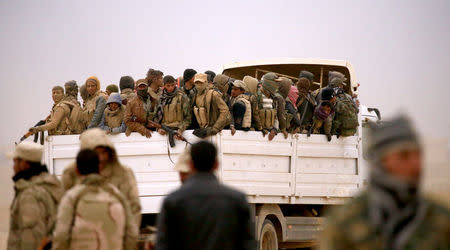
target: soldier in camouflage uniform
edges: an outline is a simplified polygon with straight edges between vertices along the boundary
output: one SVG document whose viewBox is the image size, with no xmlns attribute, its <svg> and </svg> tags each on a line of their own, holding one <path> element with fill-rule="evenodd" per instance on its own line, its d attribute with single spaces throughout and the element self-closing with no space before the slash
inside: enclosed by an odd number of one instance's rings
<svg viewBox="0 0 450 250">
<path fill-rule="evenodd" d="M 353 102 L 352 99 L 347 97 L 343 89 L 337 87 L 336 92 L 336 96 L 335 113 L 333 121 L 331 134 L 337 135 L 337 137 L 342 136 L 351 136 L 355 134 L 359 125 L 358 118 L 358 111 Z M 339 79 L 333 79 L 334 81 Z"/>
<path fill-rule="evenodd" d="M 40 246 L 43 239 L 51 236 L 54 225 L 58 203 L 62 196 L 63 190 L 59 181 L 54 175 L 48 174 L 47 167 L 40 164 L 42 156 L 42 146 L 38 144 L 26 141 L 19 144 L 10 156 L 14 161 L 14 175 L 13 179 L 14 183 L 15 195 L 10 210 L 10 225 L 7 248 L 10 250 L 21 249 L 36 249 Z"/>
<path fill-rule="evenodd" d="M 91 150 L 81 150 L 78 154 L 76 161 L 78 175 L 80 175 L 81 182 L 69 190 L 64 196 L 58 209 L 57 218 L 54 234 L 52 249 L 58 250 L 73 249 L 136 249 L 137 245 L 138 231 L 138 227 L 131 211 L 128 200 L 124 196 L 115 186 L 107 182 L 103 176 L 99 175 L 99 162 L 97 154 Z"/>
<path fill-rule="evenodd" d="M 95 150 L 99 156 L 100 162 L 100 175 L 104 177 L 106 182 L 110 183 L 119 189 L 119 190 L 130 203 L 131 210 L 136 221 L 136 225 L 140 225 L 141 215 L 141 206 L 135 177 L 133 171 L 119 162 L 114 146 L 105 132 L 97 127 L 93 129 L 89 129 L 81 134 L 80 139 L 80 149 L 88 149 Z M 80 183 L 82 178 L 76 174 L 76 164 L 74 162 L 65 168 L 62 177 L 62 182 L 63 186 L 66 191 Z"/>
<path fill-rule="evenodd" d="M 280 85 L 280 80 L 276 74 L 271 72 L 263 75 L 262 80 L 262 86 L 258 89 L 257 96 L 259 111 L 260 118 L 262 125 L 262 130 L 263 136 L 269 133 L 269 140 L 272 140 L 277 133 L 276 122 L 278 122 L 278 128 L 283 134 L 286 139 L 288 135 L 286 128 L 285 101 L 285 99 L 278 93 L 278 89 Z"/>
<path fill-rule="evenodd" d="M 345 205 L 334 210 L 329 217 L 321 239 L 321 249 L 450 249 L 450 211 L 434 202 L 423 197 L 419 192 L 421 172 L 421 158 L 422 148 L 414 131 L 408 119 L 402 116 L 379 124 L 371 123 L 368 144 L 368 149 L 365 153 L 371 164 L 368 190 Z"/>
<path fill-rule="evenodd" d="M 136 96 L 136 93 L 134 91 L 134 87 L 135 83 L 133 78 L 130 76 L 122 76 L 120 79 L 119 86 L 121 94 L 120 95 L 123 104 L 125 105 Z"/>
<path fill-rule="evenodd" d="M 190 126 L 191 120 L 191 109 L 189 99 L 184 92 L 178 89 L 175 84 L 176 80 L 170 75 L 166 75 L 163 80 L 164 84 L 164 88 L 161 96 L 159 102 L 158 107 L 156 113 L 156 121 L 161 124 L 179 132 L 174 136 L 178 139 L 182 139 L 178 137 Z M 158 129 L 158 132 L 163 135 L 166 133 L 163 129 Z"/>
<path fill-rule="evenodd" d="M 85 129 L 83 119 L 83 115 L 81 105 L 78 100 L 78 86 L 75 80 L 67 81 L 64 86 L 65 90 L 65 96 L 62 102 L 69 106 L 70 110 L 69 123 L 69 127 L 71 134 L 78 134 L 82 133 Z"/>
<path fill-rule="evenodd" d="M 126 130 L 126 126 L 124 121 L 125 113 L 125 109 L 123 105 L 122 106 L 122 101 L 119 93 L 112 93 L 109 97 L 107 103 L 107 107 L 104 112 L 99 128 L 106 131 L 107 134 L 113 134 L 124 133 Z"/>
<path fill-rule="evenodd" d="M 299 92 L 299 96 L 296 103 L 297 107 L 300 117 L 301 129 L 301 133 L 307 133 L 312 125 L 313 115 L 317 103 L 314 97 L 309 88 L 313 82 L 314 75 L 308 71 L 301 71 L 299 75 L 299 79 L 297 83 L 297 88 Z"/>
<path fill-rule="evenodd" d="M 261 121 L 260 120 L 259 109 L 258 105 L 257 96 L 256 96 L 259 83 L 257 79 L 250 76 L 246 76 L 242 79 L 245 85 L 247 90 L 245 93 L 245 95 L 249 96 L 249 100 L 252 108 L 252 130 L 261 131 L 262 129 Z"/>
<path fill-rule="evenodd" d="M 199 128 L 198 121 L 194 118 L 194 114 L 192 109 L 193 105 L 193 101 L 197 92 L 194 83 L 195 74 L 198 72 L 193 69 L 186 69 L 183 74 L 183 77 L 181 77 L 180 88 L 181 91 L 184 92 L 189 99 L 190 103 L 191 111 L 191 119 L 192 117 L 191 123 L 188 129 L 195 129 Z"/>
<path fill-rule="evenodd" d="M 148 91 L 152 99 L 153 100 L 157 103 L 162 93 L 163 80 L 162 80 L 164 73 L 158 70 L 150 69 L 149 68 L 146 79 L 148 86 L 149 86 Z"/>
<path fill-rule="evenodd" d="M 220 93 L 213 89 L 207 88 L 208 83 L 206 74 L 198 73 L 200 74 L 196 74 L 194 81 L 197 92 L 196 96 L 194 97 L 193 104 L 194 104 L 193 111 L 200 128 L 193 131 L 193 133 L 200 138 L 204 138 L 208 136 L 214 135 L 221 131 L 225 126 L 229 125 L 230 121 L 230 116 L 228 107 L 226 103 L 224 102 Z"/>
<path fill-rule="evenodd" d="M 64 95 L 64 89 L 60 86 L 55 86 L 52 90 L 52 96 L 54 103 L 50 114 L 46 120 L 46 124 L 39 126 L 30 128 L 30 132 L 36 133 L 42 131 L 48 131 L 48 135 L 67 135 L 71 133 L 69 126 L 70 124 L 69 120 L 70 112 L 70 107 L 63 101 Z"/>
</svg>

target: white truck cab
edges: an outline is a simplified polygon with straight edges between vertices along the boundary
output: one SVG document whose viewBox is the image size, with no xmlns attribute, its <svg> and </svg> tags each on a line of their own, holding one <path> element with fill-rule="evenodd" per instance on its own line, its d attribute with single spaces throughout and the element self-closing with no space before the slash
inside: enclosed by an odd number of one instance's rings
<svg viewBox="0 0 450 250">
<path fill-rule="evenodd" d="M 331 206 L 339 205 L 351 198 L 365 186 L 367 176 L 366 163 L 363 157 L 363 145 L 366 121 L 379 119 L 379 112 L 361 105 L 359 114 L 360 126 L 357 133 L 353 136 L 336 138 L 335 135 L 329 143 L 324 135 L 313 134 L 309 138 L 304 134 L 289 135 L 287 140 L 280 133 L 271 141 L 263 137 L 261 132 L 247 131 L 238 131 L 233 137 L 227 129 L 207 139 L 217 145 L 220 164 L 216 174 L 222 182 L 246 193 L 255 216 L 255 229 L 260 248 L 269 249 L 307 247 L 315 244 L 322 227 L 324 210 Z M 174 148 L 170 147 L 166 136 L 153 133 L 151 138 L 146 138 L 134 132 L 127 138 L 124 133 L 110 136 L 116 148 L 120 162 L 133 170 L 137 181 L 145 221 L 152 223 L 159 212 L 164 197 L 180 185 L 178 174 L 173 169 L 174 163 L 187 145 L 183 142 L 177 140 Z M 301 70 L 307 70 L 313 72 L 317 83 L 312 88 L 325 87 L 329 70 L 336 70 L 345 74 L 350 84 L 345 88 L 348 93 L 357 93 L 358 84 L 352 67 L 348 62 L 331 60 L 286 59 L 282 60 L 260 61 L 225 65 L 222 73 L 240 80 L 246 75 L 255 76 L 259 79 L 264 73 L 272 72 L 295 79 Z M 45 161 L 51 172 L 60 176 L 67 165 L 73 161 L 79 149 L 79 135 L 66 135 L 62 136 L 49 136 L 45 142 Z M 192 143 L 199 140 L 189 129 L 182 134 Z"/>
</svg>

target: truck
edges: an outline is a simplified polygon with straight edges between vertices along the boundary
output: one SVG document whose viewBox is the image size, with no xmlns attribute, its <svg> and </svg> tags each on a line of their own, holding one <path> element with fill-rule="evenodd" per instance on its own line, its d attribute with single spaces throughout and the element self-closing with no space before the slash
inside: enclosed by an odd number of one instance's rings
<svg viewBox="0 0 450 250">
<path fill-rule="evenodd" d="M 379 110 L 359 105 L 359 127 L 355 136 L 339 137 L 333 136 L 329 143 L 325 135 L 313 134 L 309 137 L 305 134 L 290 134 L 286 140 L 280 132 L 271 142 L 258 131 L 238 131 L 233 136 L 228 129 L 206 138 L 217 146 L 220 166 L 215 173 L 221 182 L 245 193 L 254 215 L 255 234 L 259 249 L 298 248 L 315 246 L 324 224 L 324 214 L 327 209 L 341 205 L 353 197 L 367 185 L 367 163 L 364 157 L 364 142 L 368 121 L 376 121 L 380 119 Z M 109 136 L 115 146 L 120 162 L 133 170 L 136 178 L 142 207 L 143 225 L 153 225 L 164 198 L 181 185 L 178 175 L 173 169 L 174 163 L 189 144 L 177 140 L 175 147 L 170 147 L 167 137 L 154 132 L 150 139 L 133 132 L 129 137 L 123 133 Z M 328 71 L 338 71 L 345 74 L 348 83 L 344 90 L 351 95 L 357 93 L 358 85 L 352 65 L 348 62 L 336 60 L 302 59 L 279 59 L 273 60 L 233 63 L 224 66 L 222 73 L 236 79 L 242 79 L 246 74 L 258 78 L 269 71 L 295 80 L 301 70 L 313 72 L 318 81 L 311 86 L 311 91 L 328 85 Z M 58 176 L 62 175 L 64 168 L 73 161 L 79 149 L 79 135 L 47 136 L 44 145 L 45 151 L 44 160 L 50 171 Z M 191 143 L 201 140 L 192 134 L 192 130 L 187 130 L 182 135 Z"/>
</svg>

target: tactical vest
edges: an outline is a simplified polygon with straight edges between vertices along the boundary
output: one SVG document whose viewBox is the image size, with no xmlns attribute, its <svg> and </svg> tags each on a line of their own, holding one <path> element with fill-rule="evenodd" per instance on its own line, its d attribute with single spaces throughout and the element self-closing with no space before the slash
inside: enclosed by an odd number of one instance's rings
<svg viewBox="0 0 450 250">
<path fill-rule="evenodd" d="M 173 96 L 172 102 L 169 104 L 164 106 L 163 109 L 163 117 L 162 124 L 173 128 L 179 128 L 181 125 L 183 121 L 183 117 L 182 100 L 183 94 L 184 93 L 180 92 L 174 97 Z"/>
<path fill-rule="evenodd" d="M 200 127 L 200 128 L 204 128 L 208 126 L 209 124 L 209 116 L 212 102 L 212 98 L 214 91 L 215 90 L 209 89 L 207 91 L 206 89 L 206 94 L 200 96 L 198 95 L 196 96 L 195 105 L 193 109 L 194 113 L 195 116 Z"/>
<path fill-rule="evenodd" d="M 70 122 L 69 121 L 70 110 L 68 106 L 63 102 L 58 102 L 52 110 L 49 119 L 45 122 L 47 123 L 51 122 L 54 116 L 55 109 L 58 108 L 62 108 L 64 111 L 64 116 L 60 122 L 55 129 L 49 130 L 48 133 L 50 135 L 66 135 L 70 134 L 70 130 L 68 126 Z"/>
<path fill-rule="evenodd" d="M 67 105 L 70 109 L 70 114 L 68 120 L 68 127 L 70 131 L 71 134 L 79 134 L 83 132 L 85 128 L 84 125 L 85 121 L 84 123 L 83 113 L 79 104 L 80 103 L 76 103 L 68 101 L 63 101 L 63 103 Z"/>
<path fill-rule="evenodd" d="M 273 99 L 266 97 L 262 92 L 258 91 L 259 107 L 260 108 L 259 113 L 260 119 L 262 126 L 263 129 L 273 129 L 275 124 L 275 121 L 277 116 L 277 112 L 274 102 L 273 104 Z"/>
<path fill-rule="evenodd" d="M 242 94 L 237 97 L 236 98 L 233 104 L 238 101 L 240 101 L 244 103 L 246 108 L 243 119 L 242 124 L 242 128 L 250 128 L 251 126 L 251 115 L 252 117 L 251 110 L 251 105 L 249 100 L 249 97 L 243 94 Z"/>
<path fill-rule="evenodd" d="M 115 111 L 111 111 L 109 108 L 109 107 L 105 109 L 104 113 L 105 117 L 105 125 L 109 127 L 109 128 L 113 128 L 120 127 L 122 123 L 124 120 L 125 110 L 123 106 L 121 104 L 118 109 Z"/>
</svg>

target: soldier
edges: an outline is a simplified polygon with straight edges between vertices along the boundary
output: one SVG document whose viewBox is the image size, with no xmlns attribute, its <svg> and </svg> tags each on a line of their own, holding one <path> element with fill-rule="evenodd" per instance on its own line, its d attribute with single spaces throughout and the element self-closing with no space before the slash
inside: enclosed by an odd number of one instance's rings
<svg viewBox="0 0 450 250">
<path fill-rule="evenodd" d="M 285 106 L 286 126 L 286 130 L 290 131 L 294 134 L 297 133 L 300 128 L 300 121 L 297 110 L 296 106 L 296 102 L 298 98 L 298 92 L 297 88 L 293 86 L 293 81 L 288 78 L 284 77 L 280 77 L 280 85 L 279 92 L 281 96 L 285 99 Z"/>
<path fill-rule="evenodd" d="M 32 133 L 36 133 L 42 131 L 48 131 L 48 135 L 67 135 L 72 133 L 69 127 L 70 122 L 69 121 L 70 112 L 70 108 L 67 104 L 62 101 L 64 97 L 64 89 L 60 86 L 55 86 L 52 90 L 52 98 L 54 102 L 50 115 L 48 116 L 44 125 L 33 127 L 29 129 Z"/>
<path fill-rule="evenodd" d="M 231 97 L 230 96 L 230 87 L 234 81 L 234 79 L 222 74 L 216 75 L 213 81 L 213 84 L 216 90 L 222 94 L 222 98 L 227 105 L 229 106 Z"/>
<path fill-rule="evenodd" d="M 343 82 L 342 78 L 336 77 L 334 77 L 330 82 L 328 86 L 329 87 L 335 89 L 335 92 L 339 92 L 340 93 L 337 97 L 338 99 L 342 99 L 344 98 L 351 102 L 355 109 L 357 114 L 359 112 L 358 107 L 355 102 L 353 98 L 353 97 L 346 93 L 345 94 L 344 86 L 346 86 L 346 84 L 347 83 Z"/>
<path fill-rule="evenodd" d="M 64 86 L 65 90 L 65 96 L 62 102 L 69 106 L 70 110 L 69 123 L 68 127 L 69 127 L 71 134 L 78 134 L 82 133 L 85 129 L 85 124 L 83 120 L 83 113 L 81 107 L 81 105 L 78 100 L 78 86 L 75 80 L 67 81 Z"/>
<path fill-rule="evenodd" d="M 334 95 L 334 90 L 330 88 L 324 88 L 321 92 L 321 100 L 315 109 L 313 119 L 313 124 L 310 129 L 308 133 L 308 138 L 311 133 L 318 134 L 320 133 L 322 128 L 326 136 L 328 141 L 331 141 L 332 137 L 331 133 L 333 117 L 334 117 L 334 105 L 336 98 Z"/>
<path fill-rule="evenodd" d="M 253 130 L 261 131 L 262 127 L 260 119 L 258 103 L 256 94 L 257 94 L 258 85 L 259 83 L 257 79 L 250 76 L 246 76 L 242 79 L 246 87 L 246 91 L 245 95 L 249 96 L 249 100 L 252 108 L 252 124 L 251 126 Z"/>
<path fill-rule="evenodd" d="M 92 128 L 96 127 L 100 124 L 103 113 L 106 106 L 106 94 L 100 91 L 100 83 L 97 77 L 93 76 L 87 79 L 85 85 L 86 83 L 86 88 L 88 95 L 85 104 L 84 110 L 86 125 L 87 128 Z"/>
<path fill-rule="evenodd" d="M 337 95 L 335 109 L 335 114 L 334 119 L 332 125 L 332 129 L 331 134 L 336 134 L 337 137 L 342 136 L 351 136 L 355 134 L 359 125 L 358 119 L 357 110 L 352 100 L 347 98 L 344 93 L 343 89 L 338 88 L 336 95 Z M 337 79 L 333 79 L 334 82 Z"/>
<path fill-rule="evenodd" d="M 347 204 L 331 212 L 321 238 L 321 249 L 328 249 L 450 249 L 450 214 L 449 210 L 424 197 L 420 193 L 420 181 L 422 173 L 422 146 L 408 119 L 403 115 L 392 120 L 381 123 L 371 123 L 369 127 L 368 148 L 365 152 L 371 165 L 368 189 Z"/>
<path fill-rule="evenodd" d="M 180 139 L 179 135 L 181 135 L 189 126 L 191 122 L 191 109 L 189 99 L 182 91 L 177 88 L 175 84 L 176 82 L 174 78 L 170 75 L 166 75 L 163 80 L 164 84 L 164 88 L 159 102 L 156 114 L 156 121 L 161 124 L 166 126 L 178 132 L 175 136 L 175 138 Z M 162 129 L 158 129 L 158 131 L 161 135 L 165 135 L 167 133 Z"/>
<path fill-rule="evenodd" d="M 208 85 L 211 87 L 213 86 L 214 79 L 216 75 L 213 71 L 209 70 L 208 70 L 203 73 L 207 74 Z"/>
<path fill-rule="evenodd" d="M 122 133 L 126 131 L 126 126 L 124 122 L 125 109 L 122 105 L 122 101 L 119 93 L 112 93 L 109 97 L 107 103 L 107 107 L 104 112 L 99 128 L 106 131 L 107 134 L 115 134 Z"/>
<path fill-rule="evenodd" d="M 260 119 L 263 127 L 262 132 L 264 136 L 269 133 L 269 141 L 273 139 L 277 132 L 275 125 L 277 120 L 280 131 L 283 133 L 283 134 L 286 139 L 288 135 L 286 128 L 286 118 L 284 110 L 285 110 L 285 99 L 278 93 L 278 89 L 280 84 L 280 80 L 275 73 L 270 72 L 262 76 L 262 84 L 261 88 L 257 91 L 257 97 L 259 105 L 259 109 Z"/>
<path fill-rule="evenodd" d="M 162 93 L 163 80 L 162 80 L 164 73 L 158 70 L 150 69 L 148 70 L 146 79 L 149 87 L 148 86 L 148 91 L 152 99 L 157 103 Z"/>
<path fill-rule="evenodd" d="M 133 171 L 129 168 L 122 165 L 119 161 L 113 144 L 105 132 L 97 127 L 93 129 L 89 129 L 82 133 L 80 137 L 80 149 L 90 149 L 97 152 L 100 162 L 100 175 L 104 177 L 106 182 L 116 186 L 130 203 L 131 210 L 136 221 L 136 225 L 140 225 L 141 213 L 141 208 L 137 186 Z M 76 174 L 76 164 L 74 162 L 65 168 L 62 177 L 63 186 L 66 191 L 80 183 L 82 178 Z"/>
<path fill-rule="evenodd" d="M 10 225 L 7 249 L 13 250 L 18 249 L 37 249 L 43 240 L 51 235 L 56 217 L 57 206 L 63 194 L 63 190 L 59 181 L 55 176 L 49 174 L 46 166 L 40 164 L 42 157 L 42 153 L 43 149 L 41 145 L 31 142 L 26 141 L 17 145 L 14 152 L 8 156 L 12 158 L 14 162 L 14 174 L 13 178 L 15 194 L 14 199 L 10 208 Z"/>
<path fill-rule="evenodd" d="M 235 80 L 232 86 L 230 106 L 229 106 L 231 114 L 231 125 L 230 123 L 231 134 L 234 135 L 237 130 L 249 131 L 251 127 L 252 108 L 249 100 L 250 98 L 249 96 L 244 94 L 246 91 L 246 87 L 243 81 Z"/>
<path fill-rule="evenodd" d="M 79 152 L 76 159 L 76 163 L 77 175 L 80 176 L 81 182 L 70 189 L 65 194 L 58 209 L 57 218 L 54 234 L 52 249 L 58 250 L 73 249 L 128 249 L 133 250 L 137 248 L 138 228 L 132 214 L 128 200 L 124 196 L 115 186 L 107 182 L 105 178 L 99 174 L 99 160 L 97 155 L 94 151 L 85 149 Z"/>
<path fill-rule="evenodd" d="M 158 231 L 156 249 L 160 250 L 169 249 L 181 250 L 186 249 L 256 249 L 256 243 L 254 237 L 255 230 L 249 205 L 244 194 L 221 184 L 214 175 L 214 171 L 218 166 L 216 146 L 206 141 L 202 141 L 192 145 L 190 154 L 191 156 L 190 167 L 193 173 L 178 190 L 168 195 L 164 200 L 160 213 L 157 218 Z"/>
<path fill-rule="evenodd" d="M 228 107 L 221 97 L 220 93 L 212 89 L 207 88 L 208 83 L 206 74 L 198 73 L 200 74 L 196 74 L 194 82 L 197 90 L 197 94 L 194 98 L 193 103 L 194 104 L 193 111 L 200 128 L 193 131 L 193 133 L 200 138 L 204 138 L 208 136 L 214 135 L 221 131 L 226 125 L 229 125 L 229 111 Z"/>
<path fill-rule="evenodd" d="M 196 93 L 196 91 L 194 83 L 194 78 L 197 73 L 194 69 L 186 69 L 183 74 L 182 89 L 191 101 L 191 106 L 192 104 L 192 100 L 193 100 Z"/>
<path fill-rule="evenodd" d="M 125 118 L 125 123 L 127 127 L 126 134 L 128 136 L 133 132 L 137 132 L 146 137 L 149 138 L 151 137 L 151 132 L 150 127 L 151 127 L 148 123 L 149 120 L 153 120 L 155 114 L 153 107 L 156 106 L 149 93 L 148 88 L 148 83 L 142 79 L 137 81 L 137 96 L 133 99 L 126 105 Z"/>
<path fill-rule="evenodd" d="M 317 104 L 315 99 L 310 90 L 309 91 L 310 86 L 313 82 L 314 75 L 308 71 L 301 71 L 299 75 L 299 79 L 297 83 L 297 88 L 299 92 L 299 96 L 297 100 L 297 109 L 300 115 L 301 133 L 307 134 L 312 124 L 313 116 L 314 111 Z"/>
<path fill-rule="evenodd" d="M 113 93 L 118 93 L 119 91 L 119 90 L 118 86 L 114 84 L 111 84 L 106 87 L 106 92 L 107 96 L 110 96 L 112 92 Z"/>
<path fill-rule="evenodd" d="M 134 91 L 134 87 L 135 83 L 133 78 L 130 76 L 122 76 L 120 79 L 119 87 L 120 87 L 121 94 L 120 96 L 122 100 L 122 103 L 125 105 L 132 99 L 136 96 L 136 93 Z"/>
<path fill-rule="evenodd" d="M 85 108 L 88 96 L 87 90 L 86 88 L 86 84 L 82 84 L 84 85 L 80 86 L 80 95 L 82 99 L 83 103 L 82 104 L 83 109 Z"/>
</svg>

